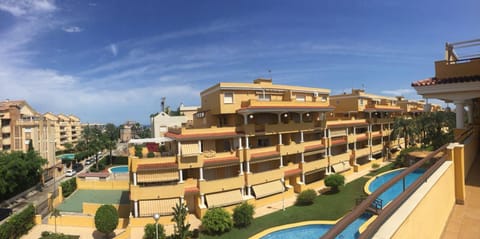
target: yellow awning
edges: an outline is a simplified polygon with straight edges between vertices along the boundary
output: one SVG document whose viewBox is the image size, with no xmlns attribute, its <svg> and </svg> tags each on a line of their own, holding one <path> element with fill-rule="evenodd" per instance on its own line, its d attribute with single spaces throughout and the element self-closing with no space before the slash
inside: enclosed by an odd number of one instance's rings
<svg viewBox="0 0 480 239">
<path fill-rule="evenodd" d="M 236 204 L 240 203 L 244 200 L 243 199 L 240 189 L 236 189 L 238 190 L 235 190 L 224 192 L 205 195 L 207 204 L 209 208 L 219 207 Z"/>
<path fill-rule="evenodd" d="M 161 215 L 169 215 L 173 214 L 173 210 L 172 208 L 176 206 L 177 203 L 180 203 L 180 198 L 171 198 L 173 199 L 151 200 L 140 200 L 139 203 L 139 213 L 141 217 L 148 216 L 152 216 L 156 213 L 159 213 Z"/>
<path fill-rule="evenodd" d="M 155 170 L 157 171 L 149 171 L 141 172 L 137 173 L 137 182 L 140 183 L 159 182 L 172 181 L 179 180 L 179 178 L 178 171 L 174 170 L 168 171 Z"/>
<path fill-rule="evenodd" d="M 338 173 L 346 171 L 350 169 L 351 168 L 350 164 L 346 161 L 344 161 L 337 164 L 333 165 L 332 166 L 334 170 L 336 174 L 337 173 Z"/>
<path fill-rule="evenodd" d="M 255 195 L 257 199 L 278 193 L 283 192 L 285 188 L 284 187 L 283 183 L 279 180 L 272 181 L 272 182 L 256 185 L 254 185 L 253 188 Z"/>
</svg>

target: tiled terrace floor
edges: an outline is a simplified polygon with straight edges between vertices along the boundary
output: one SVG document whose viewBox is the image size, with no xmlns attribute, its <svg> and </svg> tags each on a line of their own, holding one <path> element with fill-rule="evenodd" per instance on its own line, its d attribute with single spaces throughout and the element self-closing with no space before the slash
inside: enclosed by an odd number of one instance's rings
<svg viewBox="0 0 480 239">
<path fill-rule="evenodd" d="M 465 239 L 476 238 L 474 239 L 480 238 L 480 167 L 480 154 L 478 154 L 476 160 L 472 166 L 467 177 L 466 184 L 466 199 L 464 205 L 455 205 L 446 226 L 441 239 L 447 239 L 460 238 Z"/>
</svg>

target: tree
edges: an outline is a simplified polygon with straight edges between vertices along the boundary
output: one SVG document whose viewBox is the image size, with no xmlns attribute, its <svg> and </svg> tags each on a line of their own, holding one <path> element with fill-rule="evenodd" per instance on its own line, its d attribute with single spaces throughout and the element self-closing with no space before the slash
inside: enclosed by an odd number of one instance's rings
<svg viewBox="0 0 480 239">
<path fill-rule="evenodd" d="M 221 234 L 230 230 L 232 230 L 231 229 L 233 225 L 233 221 L 231 216 L 225 209 L 221 208 L 212 208 L 207 211 L 202 219 L 202 227 L 208 235 L 209 234 Z"/>
<path fill-rule="evenodd" d="M 102 205 L 97 209 L 94 220 L 95 220 L 95 225 L 97 230 L 103 233 L 108 237 L 110 236 L 110 235 L 115 229 L 118 225 L 119 221 L 119 216 L 117 211 L 114 206 L 110 205 Z"/>
<path fill-rule="evenodd" d="M 61 215 L 61 211 L 56 208 L 53 208 L 52 212 L 50 217 L 54 217 L 55 229 L 55 233 L 57 233 L 57 217 L 60 217 Z"/>
<path fill-rule="evenodd" d="M 105 129 L 104 136 L 105 134 L 105 145 L 109 150 L 109 156 L 110 166 L 112 163 L 112 150 L 116 145 L 116 143 L 119 137 L 120 132 L 118 127 L 111 123 L 107 123 L 109 124 L 106 124 Z"/>
<path fill-rule="evenodd" d="M 254 206 L 245 202 L 240 205 L 235 207 L 233 213 L 233 220 L 236 227 L 245 227 L 250 225 L 253 220 L 254 210 Z"/>
<path fill-rule="evenodd" d="M 174 231 L 173 238 L 178 239 L 186 239 L 189 235 L 190 237 L 190 233 L 189 229 L 191 225 L 186 222 L 186 218 L 188 214 L 188 211 L 185 204 L 182 203 L 180 204 L 177 203 L 175 207 L 172 208 L 174 212 L 171 221 L 175 223 L 174 226 Z"/>
<path fill-rule="evenodd" d="M 404 148 L 407 148 L 409 142 L 414 134 L 414 128 L 415 126 L 412 119 L 410 119 L 402 117 L 397 117 L 399 118 L 396 118 L 393 125 L 393 129 L 392 136 L 395 137 L 404 137 L 405 141 L 404 144 Z"/>
<path fill-rule="evenodd" d="M 143 239 L 155 239 L 157 238 L 155 234 L 156 234 L 156 225 L 154 224 L 146 224 L 144 228 L 144 234 Z M 158 238 L 160 239 L 164 239 L 166 238 L 165 231 L 163 225 L 159 224 L 158 225 Z"/>
<path fill-rule="evenodd" d="M 345 178 L 343 175 L 335 173 L 335 174 L 328 175 L 324 180 L 325 185 L 331 187 L 333 192 L 337 192 L 339 191 L 339 187 L 344 185 L 345 183 Z"/>
<path fill-rule="evenodd" d="M 294 204 L 299 205 L 309 205 L 313 204 L 314 201 L 317 196 L 316 191 L 312 189 L 308 189 L 303 191 L 297 196 L 296 203 Z"/>
</svg>

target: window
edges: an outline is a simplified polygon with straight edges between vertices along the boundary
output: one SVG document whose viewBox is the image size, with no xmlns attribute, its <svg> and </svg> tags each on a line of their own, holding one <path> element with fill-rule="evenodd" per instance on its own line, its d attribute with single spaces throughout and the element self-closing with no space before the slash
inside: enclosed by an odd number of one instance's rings
<svg viewBox="0 0 480 239">
<path fill-rule="evenodd" d="M 296 101 L 303 102 L 305 102 L 305 95 L 296 95 Z"/>
<path fill-rule="evenodd" d="M 258 96 L 258 100 L 261 101 L 271 101 L 271 95 L 269 94 L 259 94 Z"/>
<path fill-rule="evenodd" d="M 321 98 L 321 102 L 326 102 L 327 101 L 327 97 L 326 96 L 322 96 Z"/>
<path fill-rule="evenodd" d="M 362 105 L 363 105 L 363 99 L 359 99 L 359 104 Z"/>
<path fill-rule="evenodd" d="M 225 92 L 224 95 L 224 104 L 232 104 L 233 102 L 233 93 L 231 92 Z"/>
<path fill-rule="evenodd" d="M 270 146 L 270 143 L 268 138 L 261 138 L 259 139 L 258 140 L 258 147 L 266 147 Z"/>
</svg>

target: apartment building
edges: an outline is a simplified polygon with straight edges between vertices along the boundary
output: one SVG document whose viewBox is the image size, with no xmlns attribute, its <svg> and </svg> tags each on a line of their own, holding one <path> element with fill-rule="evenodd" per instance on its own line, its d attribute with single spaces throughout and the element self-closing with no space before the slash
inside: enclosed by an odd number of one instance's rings
<svg viewBox="0 0 480 239">
<path fill-rule="evenodd" d="M 258 79 L 251 83 L 220 83 L 201 92 L 201 105 L 194 117 L 193 128 L 170 128 L 165 136 L 173 140 L 165 143 L 172 156 L 143 159 L 131 156 L 129 164 L 132 173 L 131 186 L 131 197 L 134 217 L 148 217 L 156 213 L 167 215 L 172 214 L 171 207 L 178 202 L 185 202 L 190 211 L 201 217 L 207 208 L 218 207 L 227 207 L 246 201 L 259 205 L 280 199 L 285 194 L 292 194 L 308 188 L 318 188 L 322 186 L 325 175 L 333 172 L 346 174 L 370 166 L 375 159 L 384 160 L 394 117 L 402 111 L 394 98 L 375 96 L 356 89 L 351 95 L 331 96 L 328 89 L 273 84 L 272 79 Z M 348 108 L 352 101 L 356 102 L 356 108 Z"/>
<path fill-rule="evenodd" d="M 170 115 L 165 112 L 159 112 L 155 114 L 150 117 L 151 126 L 152 130 L 153 138 L 157 138 L 162 137 L 168 132 L 168 127 L 181 127 L 183 126 L 190 127 L 193 125 L 193 121 L 194 115 L 197 111 L 199 107 L 197 106 L 186 106 L 182 103 L 179 107 L 179 116 L 174 116 Z"/>
<path fill-rule="evenodd" d="M 29 148 L 31 143 L 33 147 L 41 156 L 49 161 L 45 168 L 44 180 L 50 179 L 53 175 L 55 167 L 58 163 L 55 156 L 56 147 L 55 146 L 55 123 L 37 112 L 24 100 L 8 100 L 0 102 L 0 125 L 2 133 L 0 143 L 1 149 L 4 151 L 21 151 L 26 152 Z"/>
<path fill-rule="evenodd" d="M 80 139 L 82 134 L 82 130 L 79 118 L 75 116 L 71 115 L 67 116 L 68 115 L 60 114 L 56 115 L 52 113 L 48 112 L 42 115 L 49 120 L 55 122 L 55 134 L 56 150 L 65 150 L 65 144 L 69 144 L 73 146 L 77 144 L 79 139 Z"/>
</svg>

